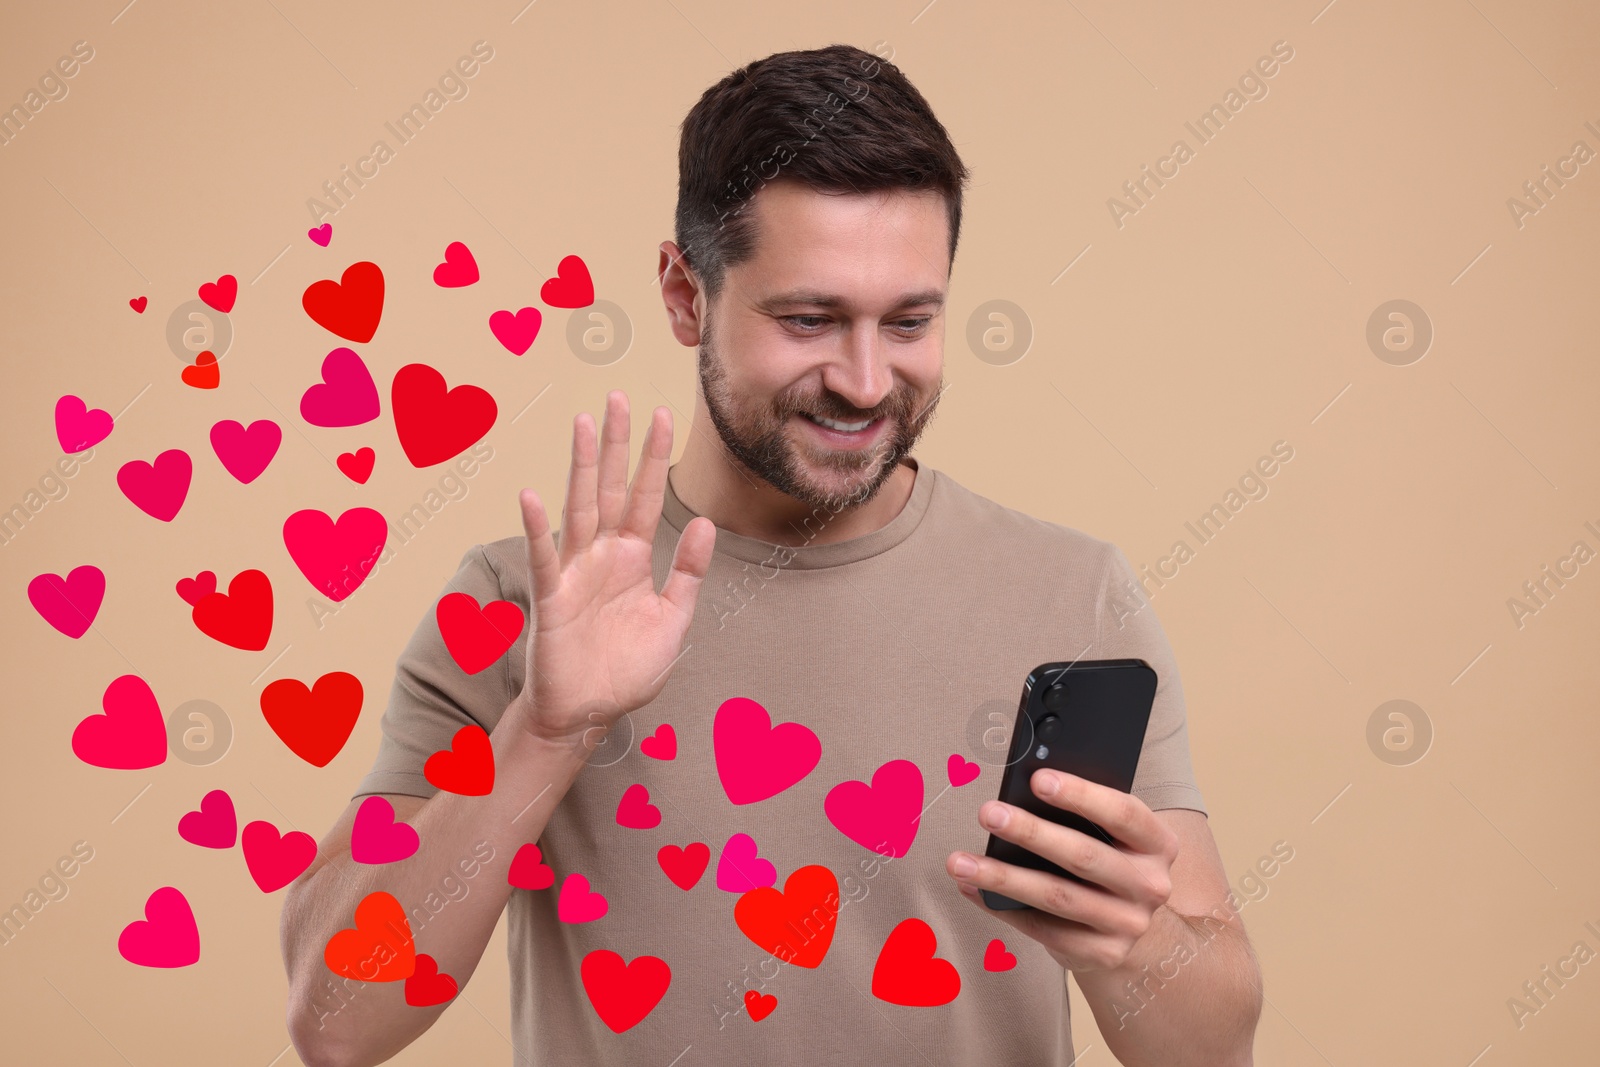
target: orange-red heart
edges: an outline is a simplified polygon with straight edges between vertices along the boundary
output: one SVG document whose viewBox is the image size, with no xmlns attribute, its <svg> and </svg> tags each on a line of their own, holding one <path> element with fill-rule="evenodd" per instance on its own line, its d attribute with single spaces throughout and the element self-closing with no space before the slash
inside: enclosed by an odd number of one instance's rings
<svg viewBox="0 0 1600 1067">
<path fill-rule="evenodd" d="M 383 273 L 375 263 L 362 261 L 353 264 L 344 271 L 339 282 L 325 279 L 313 283 L 303 293 L 302 306 L 312 320 L 342 338 L 362 344 L 371 340 L 381 320 L 385 289 Z"/>
<path fill-rule="evenodd" d="M 801 967 L 814 968 L 820 965 L 828 951 L 836 928 L 839 906 L 837 878 L 828 867 L 809 864 L 794 871 L 785 881 L 782 892 L 771 886 L 753 889 L 741 895 L 735 906 L 735 921 L 741 931 L 758 946 L 781 960 Z"/>
<path fill-rule="evenodd" d="M 218 387 L 220 380 L 220 372 L 215 355 L 209 351 L 202 351 L 198 356 L 195 364 L 184 368 L 181 373 L 181 379 L 186 384 L 199 389 L 213 389 Z"/>
<path fill-rule="evenodd" d="M 360 680 L 346 671 L 333 671 L 320 676 L 311 688 L 295 677 L 278 679 L 267 685 L 260 695 L 260 705 L 267 723 L 290 750 L 313 766 L 324 767 L 342 750 L 356 723 L 363 703 L 364 693 Z"/>
<path fill-rule="evenodd" d="M 324 962 L 335 974 L 361 981 L 389 982 L 409 978 L 416 970 L 415 942 L 404 909 L 397 899 L 387 892 L 377 891 L 366 896 L 355 908 L 355 927 L 343 929 L 334 934 L 325 947 Z"/>
</svg>

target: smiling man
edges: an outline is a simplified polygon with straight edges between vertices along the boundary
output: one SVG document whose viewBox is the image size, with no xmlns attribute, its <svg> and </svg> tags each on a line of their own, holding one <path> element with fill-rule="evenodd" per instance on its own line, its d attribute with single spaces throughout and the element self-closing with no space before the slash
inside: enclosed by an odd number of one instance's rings
<svg viewBox="0 0 1600 1067">
<path fill-rule="evenodd" d="M 1109 1047 L 1124 1065 L 1250 1064 L 1261 978 L 1225 880 L 1190 761 L 1182 684 L 1170 646 L 1115 545 L 993 503 L 910 456 L 941 396 L 947 300 L 967 171 L 929 105 L 897 68 L 860 49 L 838 45 L 757 60 L 708 89 L 683 122 L 676 238 L 660 245 L 661 294 L 674 338 L 698 349 L 699 388 L 687 447 L 673 465 L 671 410 L 655 408 L 630 487 L 628 398 L 609 393 L 602 427 L 579 413 L 560 532 L 533 490 L 521 492 L 523 533 L 472 546 L 441 592 L 514 603 L 529 620 L 502 658 L 468 674 L 446 648 L 431 602 L 398 662 L 376 762 L 285 903 L 283 922 L 290 1034 L 306 1064 L 378 1064 L 427 1030 L 468 982 L 503 911 L 507 915 L 515 1059 L 518 1064 L 1072 1064 L 1067 974 L 1074 973 Z M 1111 844 L 994 801 L 1002 768 L 984 743 L 990 725 L 1010 723 L 1022 677 L 1044 661 L 1144 658 L 1160 677 L 1131 795 L 1040 771 L 1030 783 L 1040 798 L 1105 826 Z M 353 863 L 349 843 L 358 807 L 379 795 L 419 834 L 416 853 L 392 864 Z M 428 759 L 466 760 L 476 727 L 489 737 L 494 787 L 480 796 L 438 787 Z M 1007 865 L 981 855 L 991 831 L 1057 862 L 1085 883 Z M 425 896 L 441 875 L 475 855 L 487 871 L 459 901 L 434 912 Z M 990 912 L 978 890 L 998 890 L 1033 909 Z M 324 948 L 347 927 L 367 958 Z M 422 931 L 379 913 L 383 905 L 427 917 Z"/>
</svg>

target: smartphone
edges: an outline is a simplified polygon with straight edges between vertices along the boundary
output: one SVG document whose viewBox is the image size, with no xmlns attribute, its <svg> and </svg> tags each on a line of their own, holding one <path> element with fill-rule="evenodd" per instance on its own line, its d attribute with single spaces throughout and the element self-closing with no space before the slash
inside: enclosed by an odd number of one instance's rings
<svg viewBox="0 0 1600 1067">
<path fill-rule="evenodd" d="M 1034 795 L 1029 782 L 1034 772 L 1043 767 L 1061 771 L 1126 792 L 1131 791 L 1157 685 L 1157 673 L 1142 659 L 1105 660 L 1045 663 L 1031 671 L 1025 681 L 998 798 L 1003 802 L 1112 844 L 1114 839 L 1098 825 L 1076 813 L 1063 810 Z M 1008 840 L 990 834 L 986 855 L 1010 864 L 1043 871 L 1088 885 L 1086 880 Z M 981 891 L 986 906 L 996 910 L 1017 910 L 1032 906 L 987 889 Z"/>
</svg>

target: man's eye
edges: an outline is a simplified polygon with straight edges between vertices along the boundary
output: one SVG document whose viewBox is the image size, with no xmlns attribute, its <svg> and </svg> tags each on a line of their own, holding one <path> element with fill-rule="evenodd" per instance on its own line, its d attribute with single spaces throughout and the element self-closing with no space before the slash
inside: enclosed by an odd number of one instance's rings
<svg viewBox="0 0 1600 1067">
<path fill-rule="evenodd" d="M 897 328 L 901 328 L 902 332 L 911 333 L 917 332 L 931 321 L 931 317 L 922 317 L 900 320 L 896 324 Z"/>
<path fill-rule="evenodd" d="M 826 317 L 813 315 L 803 315 L 801 316 L 788 316 L 786 320 L 799 326 L 803 332 L 815 332 L 814 329 L 805 325 L 805 320 L 820 323 L 826 323 Z"/>
</svg>

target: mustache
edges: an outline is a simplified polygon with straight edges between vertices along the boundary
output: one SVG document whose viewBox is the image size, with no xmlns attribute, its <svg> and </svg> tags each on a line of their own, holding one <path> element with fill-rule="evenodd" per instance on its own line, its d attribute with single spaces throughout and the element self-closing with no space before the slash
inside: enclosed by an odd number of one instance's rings
<svg viewBox="0 0 1600 1067">
<path fill-rule="evenodd" d="M 813 400 L 799 400 L 781 404 L 778 411 L 781 416 L 809 414 L 832 420 L 849 423 L 864 421 L 874 421 L 880 418 L 891 417 L 899 418 L 902 422 L 908 419 L 916 403 L 916 397 L 907 391 L 891 393 L 877 409 L 864 411 L 820 397 Z"/>
</svg>

